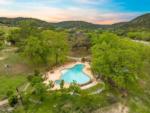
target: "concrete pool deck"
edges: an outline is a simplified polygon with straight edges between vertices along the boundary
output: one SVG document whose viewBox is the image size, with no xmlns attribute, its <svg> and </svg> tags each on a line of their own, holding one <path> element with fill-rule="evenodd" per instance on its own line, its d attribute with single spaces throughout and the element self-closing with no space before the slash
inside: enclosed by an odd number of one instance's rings
<svg viewBox="0 0 150 113">
<path fill-rule="evenodd" d="M 72 63 L 68 63 L 62 66 L 58 67 L 57 67 L 54 69 L 47 72 L 44 76 L 44 78 L 45 78 L 47 79 L 43 82 L 46 84 L 49 84 L 49 80 L 50 81 L 56 82 L 55 81 L 60 79 L 62 73 L 62 69 L 63 71 L 64 69 L 73 67 L 74 65 L 81 64 L 85 65 L 84 69 L 83 70 L 84 73 L 88 75 L 91 79 L 91 82 L 89 84 L 81 86 L 81 89 L 86 89 L 92 87 L 97 84 L 97 82 L 92 73 L 91 70 L 89 62 L 83 62 L 85 63 L 79 62 L 70 62 Z M 60 85 L 59 85 L 55 83 L 53 88 L 51 89 L 55 90 L 60 89 Z M 69 84 L 65 83 L 64 87 L 67 88 L 69 87 Z"/>
</svg>

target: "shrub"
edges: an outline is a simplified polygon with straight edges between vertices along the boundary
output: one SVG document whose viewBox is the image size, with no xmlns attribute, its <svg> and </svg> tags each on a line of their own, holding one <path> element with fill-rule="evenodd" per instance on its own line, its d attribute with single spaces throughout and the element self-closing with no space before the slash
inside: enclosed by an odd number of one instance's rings
<svg viewBox="0 0 150 113">
<path fill-rule="evenodd" d="M 60 87 L 62 90 L 64 87 L 64 80 L 61 80 Z"/>
<path fill-rule="evenodd" d="M 86 58 L 83 57 L 81 60 L 81 62 L 84 62 L 82 63 L 86 62 Z"/>
<path fill-rule="evenodd" d="M 8 90 L 6 94 L 7 97 L 9 97 L 13 95 L 13 91 L 12 90 Z"/>
<path fill-rule="evenodd" d="M 18 99 L 16 95 L 14 95 L 10 97 L 8 101 L 9 101 L 10 106 L 14 107 L 18 102 Z"/>
</svg>

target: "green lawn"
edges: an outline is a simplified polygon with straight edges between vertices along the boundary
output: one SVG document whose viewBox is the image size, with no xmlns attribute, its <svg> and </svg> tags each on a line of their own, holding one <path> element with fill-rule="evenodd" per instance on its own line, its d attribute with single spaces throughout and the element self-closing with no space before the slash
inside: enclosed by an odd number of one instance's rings
<svg viewBox="0 0 150 113">
<path fill-rule="evenodd" d="M 13 47 L 9 47 L 8 49 L 8 47 L 0 51 L 0 57 L 4 57 L 4 59 L 2 60 L 0 60 L 0 75 L 10 75 L 23 74 L 21 73 L 26 74 L 31 73 L 33 70 L 32 66 L 28 64 L 27 60 L 24 59 L 20 53 L 16 52 L 15 48 Z M 9 68 L 4 67 L 7 65 L 9 65 Z"/>
<path fill-rule="evenodd" d="M 11 90 L 15 91 L 16 87 L 20 86 L 21 85 L 26 82 L 26 76 L 22 75 L 10 76 L 12 75 L 7 76 L 9 75 L 0 75 L 0 82 L 1 80 L 0 85 L 0 100 L 4 98 L 6 95 L 7 91 Z"/>
<path fill-rule="evenodd" d="M 31 64 L 29 60 L 25 59 L 22 54 L 17 52 L 15 49 L 15 47 L 6 47 L 6 48 L 0 51 L 0 57 L 4 57 L 4 59 L 2 60 L 0 60 L 0 75 L 12 75 L 25 74 L 23 75 L 27 74 L 28 75 L 30 73 L 34 72 L 35 69 L 40 71 L 41 72 L 46 72 L 44 71 L 48 68 L 50 68 L 50 67 L 39 65 L 41 66 L 36 66 Z M 9 68 L 4 67 L 7 65 L 9 65 Z"/>
</svg>

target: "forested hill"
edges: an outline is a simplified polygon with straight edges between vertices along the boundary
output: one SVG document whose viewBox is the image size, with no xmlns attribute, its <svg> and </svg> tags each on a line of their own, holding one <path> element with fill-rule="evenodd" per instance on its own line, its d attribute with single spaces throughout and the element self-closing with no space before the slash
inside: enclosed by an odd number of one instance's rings
<svg viewBox="0 0 150 113">
<path fill-rule="evenodd" d="M 51 23 L 37 19 L 31 18 L 24 18 L 20 17 L 16 18 L 12 18 L 0 17 L 0 24 L 2 25 L 13 26 L 17 26 L 19 25 L 21 21 L 35 21 L 37 25 L 37 26 L 42 27 L 47 27 L 51 26 L 59 28 L 80 28 L 85 29 L 83 28 L 87 29 L 90 29 L 103 28 L 109 27 L 109 25 L 105 25 L 93 24 L 88 22 L 82 21 L 66 21 L 55 23 Z"/>
<path fill-rule="evenodd" d="M 63 21 L 65 22 L 61 22 L 54 24 L 54 26 L 64 28 L 83 28 L 90 29 L 88 28 L 92 29 L 101 28 L 106 28 L 110 26 L 111 25 L 105 25 L 93 24 L 88 22 L 82 21 Z"/>
<path fill-rule="evenodd" d="M 148 13 L 143 15 L 142 15 L 128 22 L 117 23 L 112 25 L 113 28 L 117 28 L 129 30 L 131 30 L 135 29 L 133 30 L 142 29 L 150 30 L 150 13 Z"/>
<path fill-rule="evenodd" d="M 51 26 L 51 23 L 37 19 L 31 18 L 24 18 L 22 17 L 12 18 L 0 17 L 0 23 L 1 25 L 12 26 L 18 26 L 19 25 L 21 21 L 34 21 L 35 22 L 37 26 L 42 27 L 46 27 Z"/>
<path fill-rule="evenodd" d="M 146 13 L 148 14 L 145 14 L 134 19 L 128 22 L 124 22 L 118 23 L 111 25 L 103 25 L 95 24 L 83 21 L 65 21 L 56 23 L 52 23 L 44 21 L 38 19 L 30 18 L 24 18 L 20 17 L 16 18 L 10 18 L 0 17 L 0 23 L 1 25 L 14 26 L 18 26 L 20 23 L 20 21 L 35 21 L 37 26 L 40 27 L 50 27 L 54 26 L 52 27 L 63 28 L 74 28 L 89 29 L 106 28 L 106 29 L 108 28 L 123 29 L 127 30 L 138 29 L 144 29 L 149 30 L 150 28 L 150 13 Z"/>
</svg>

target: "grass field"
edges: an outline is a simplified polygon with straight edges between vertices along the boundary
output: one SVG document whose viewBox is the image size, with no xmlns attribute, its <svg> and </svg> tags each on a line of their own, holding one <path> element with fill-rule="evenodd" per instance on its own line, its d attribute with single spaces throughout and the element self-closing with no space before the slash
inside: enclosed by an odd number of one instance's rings
<svg viewBox="0 0 150 113">
<path fill-rule="evenodd" d="M 19 53 L 16 52 L 16 48 L 12 47 L 8 47 L 0 51 L 0 58 L 1 56 L 0 63 L 0 81 L 1 79 L 0 86 L 0 100 L 1 100 L 6 97 L 6 94 L 8 90 L 12 90 L 15 91 L 16 87 L 17 87 L 23 84 L 26 80 L 26 75 L 32 71 L 32 68 L 29 67 L 22 58 L 19 54 Z M 9 68 L 6 68 L 6 65 L 9 65 Z"/>
<path fill-rule="evenodd" d="M 4 98 L 5 96 L 6 98 L 6 95 L 7 91 L 12 90 L 10 91 L 15 91 L 16 87 L 18 87 L 24 83 L 26 82 L 26 76 L 22 75 L 17 75 L 13 76 L 9 75 L 0 75 L 0 81 L 1 79 L 0 86 L 0 100 Z"/>
<path fill-rule="evenodd" d="M 0 75 L 10 75 L 25 74 L 23 75 L 27 74 L 26 75 L 30 74 L 34 72 L 34 70 L 39 70 L 40 72 L 44 72 L 49 69 L 50 69 L 50 67 L 46 65 L 39 65 L 39 66 L 31 64 L 31 60 L 30 62 L 31 58 L 30 60 L 25 58 L 24 57 L 22 54 L 23 53 L 18 53 L 17 50 L 17 48 L 13 47 L 8 47 L 0 51 Z M 6 69 L 6 65 L 9 65 L 8 69 L 7 67 Z"/>
<path fill-rule="evenodd" d="M 31 73 L 33 70 L 32 66 L 28 64 L 26 60 L 19 54 L 21 53 L 16 52 L 16 48 L 10 47 L 12 48 L 6 48 L 0 51 L 0 56 L 2 59 L 0 61 L 0 75 L 10 75 L 23 74 L 21 73 L 26 74 Z M 7 67 L 6 69 L 6 65 L 9 65 L 8 69 Z"/>
<path fill-rule="evenodd" d="M 0 31 L 4 31 L 6 34 L 7 35 L 11 30 L 16 29 L 18 28 L 16 27 L 10 27 L 1 25 L 0 27 Z"/>
</svg>

